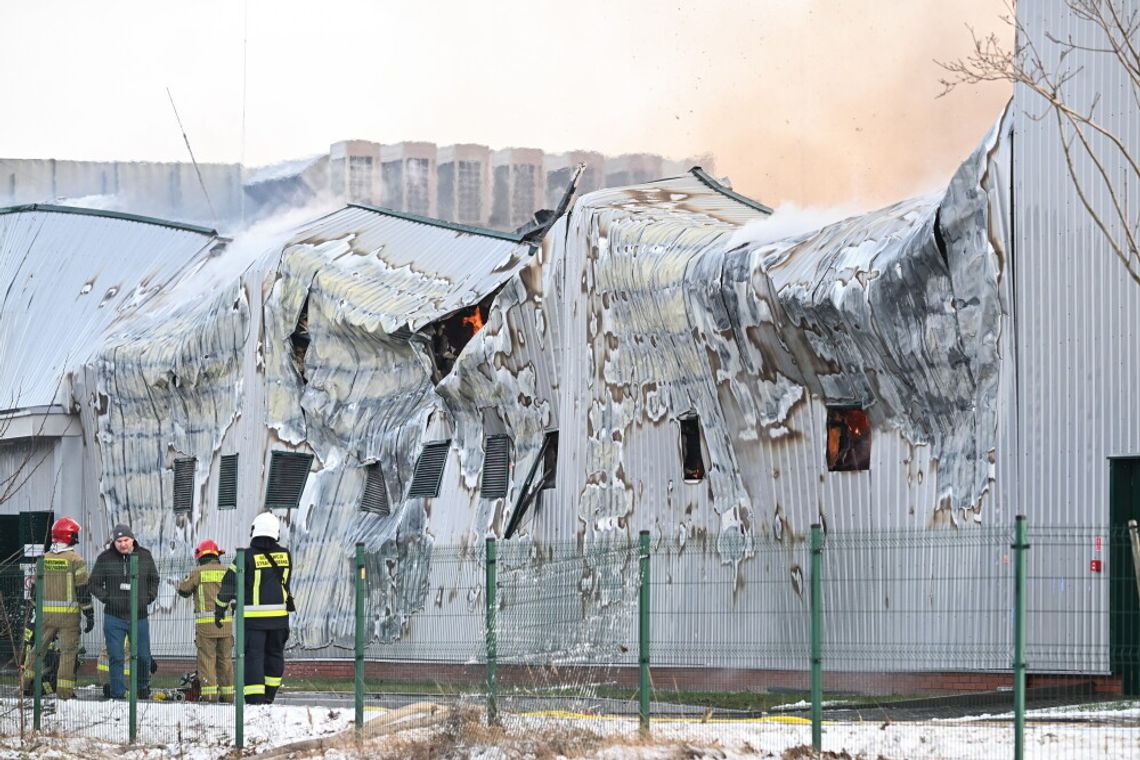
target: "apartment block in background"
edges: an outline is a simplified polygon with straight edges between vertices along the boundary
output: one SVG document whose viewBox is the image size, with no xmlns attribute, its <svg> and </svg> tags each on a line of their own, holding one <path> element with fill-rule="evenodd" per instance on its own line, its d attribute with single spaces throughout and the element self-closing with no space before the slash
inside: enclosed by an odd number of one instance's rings
<svg viewBox="0 0 1140 760">
<path fill-rule="evenodd" d="M 491 151 L 487 146 L 474 144 L 456 144 L 439 148 L 437 160 L 437 210 L 439 218 L 449 221 L 476 226 L 488 226 L 491 197 L 490 168 Z"/>
<path fill-rule="evenodd" d="M 360 140 L 351 140 L 334 143 L 330 148 L 329 157 L 329 168 L 330 188 L 334 196 L 350 203 L 363 203 L 379 205 L 381 196 L 380 143 Z"/>
<path fill-rule="evenodd" d="M 615 158 L 611 158 L 606 161 L 606 168 L 605 187 L 611 187 L 641 184 L 647 182 L 660 179 L 664 176 L 663 168 L 664 160 L 661 156 L 653 154 L 635 153 L 637 154 L 624 154 Z"/>
<path fill-rule="evenodd" d="M 382 191 L 380 205 L 384 207 L 428 217 L 435 217 L 437 213 L 437 145 L 427 142 L 402 142 L 383 146 L 380 151 L 382 171 Z"/>
<path fill-rule="evenodd" d="M 668 177 L 679 176 L 688 172 L 694 167 L 698 167 L 711 176 L 716 176 L 714 155 L 706 153 L 698 156 L 694 156 L 675 161 L 666 159 L 662 160 L 662 177 Z"/>
<path fill-rule="evenodd" d="M 527 148 L 508 148 L 493 152 L 491 160 L 492 172 L 492 194 L 493 200 L 489 223 L 493 229 L 514 230 L 533 220 L 534 212 L 545 205 L 545 191 L 543 177 L 543 150 Z"/>
<path fill-rule="evenodd" d="M 546 192 L 546 208 L 554 209 L 561 200 L 577 164 L 584 163 L 585 168 L 578 185 L 576 197 L 602 188 L 605 174 L 605 158 L 602 153 L 578 150 L 557 154 L 544 154 L 544 167 Z"/>
</svg>

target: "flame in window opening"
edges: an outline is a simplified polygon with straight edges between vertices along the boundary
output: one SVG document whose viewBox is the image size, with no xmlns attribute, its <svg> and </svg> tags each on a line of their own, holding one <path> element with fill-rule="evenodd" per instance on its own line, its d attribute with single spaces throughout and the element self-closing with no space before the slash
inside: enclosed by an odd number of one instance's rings
<svg viewBox="0 0 1140 760">
<path fill-rule="evenodd" d="M 460 323 L 470 328 L 470 334 L 473 335 L 479 331 L 484 326 L 485 321 L 478 306 L 473 308 L 471 313 L 465 316 L 460 319 Z"/>
</svg>

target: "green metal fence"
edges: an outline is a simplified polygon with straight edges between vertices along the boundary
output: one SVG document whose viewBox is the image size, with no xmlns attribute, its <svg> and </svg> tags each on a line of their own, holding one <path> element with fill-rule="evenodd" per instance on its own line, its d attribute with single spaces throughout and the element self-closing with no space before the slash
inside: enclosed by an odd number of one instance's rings
<svg viewBox="0 0 1140 760">
<path fill-rule="evenodd" d="M 762 540 L 732 555 L 713 537 L 639 535 L 629 539 L 548 544 L 522 539 L 456 547 L 353 547 L 341 562 L 313 569 L 351 598 L 352 620 L 328 620 L 324 645 L 292 647 L 279 705 L 340 716 L 320 730 L 365 741 L 416 725 L 440 725 L 441 716 L 535 738 L 572 729 L 603 741 L 700 743 L 741 751 L 881 757 L 1140 757 L 1140 580 L 1135 569 L 1133 537 L 1127 529 L 1035 527 L 1020 518 L 1008 526 L 967 525 L 928 531 L 826 534 L 819 525 L 806 534 Z M 193 563 L 188 558 L 160 560 L 161 591 L 150 616 L 151 650 L 158 664 L 150 698 L 104 701 L 95 654 L 101 649 L 101 624 L 83 638 L 77 699 L 56 700 L 51 675 L 59 656 L 50 650 L 26 661 L 37 673 L 26 696 L 19 681 L 25 631 L 38 638 L 33 562 L 3 569 L 0 632 L 16 654 L 0 672 L 0 737 L 78 735 L 176 750 L 190 746 L 265 748 L 281 741 L 266 713 L 246 706 L 189 702 L 183 674 L 194 671 L 194 611 L 172 589 Z M 137 633 L 131 637 L 130 681 L 138 682 Z M 237 692 L 241 693 L 241 624 L 236 630 Z"/>
</svg>

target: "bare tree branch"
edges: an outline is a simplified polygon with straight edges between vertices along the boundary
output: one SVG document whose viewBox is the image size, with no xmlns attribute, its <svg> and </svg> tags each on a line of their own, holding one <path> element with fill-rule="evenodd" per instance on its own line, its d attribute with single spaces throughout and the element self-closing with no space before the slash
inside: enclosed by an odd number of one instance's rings
<svg viewBox="0 0 1140 760">
<path fill-rule="evenodd" d="M 1094 59 L 1118 67 L 1131 87 L 1131 100 L 1140 109 L 1140 51 L 1136 42 L 1140 34 L 1140 12 L 1126 9 L 1124 0 L 1067 0 L 1066 4 L 1075 18 L 1094 27 L 1097 39 L 1091 42 L 1075 41 L 1071 35 L 1063 39 L 1049 32 L 1043 32 L 1044 41 L 1054 47 L 1047 56 L 1008 4 L 1009 15 L 1002 18 L 1012 26 L 1017 41 L 1013 49 L 1007 49 L 995 34 L 980 39 L 971 28 L 974 51 L 963 59 L 938 63 L 949 75 L 940 80 L 943 96 L 960 86 L 993 81 L 1007 81 L 1023 87 L 1040 96 L 1047 111 L 1054 112 L 1063 158 L 1076 195 L 1115 257 L 1122 263 L 1131 279 L 1140 285 L 1140 212 L 1129 190 L 1140 186 L 1140 156 L 1109 124 L 1113 114 L 1103 116 L 1099 92 L 1087 104 L 1076 101 L 1068 86 L 1085 71 L 1084 65 L 1073 61 Z"/>
</svg>

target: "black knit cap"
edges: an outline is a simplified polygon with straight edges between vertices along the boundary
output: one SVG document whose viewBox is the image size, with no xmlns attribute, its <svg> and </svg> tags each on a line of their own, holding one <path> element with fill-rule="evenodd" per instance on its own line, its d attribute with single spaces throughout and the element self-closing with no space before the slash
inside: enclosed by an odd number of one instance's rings
<svg viewBox="0 0 1140 760">
<path fill-rule="evenodd" d="M 116 524 L 112 531 L 112 540 L 124 537 L 134 538 L 134 535 L 129 526 L 125 524 Z"/>
</svg>

